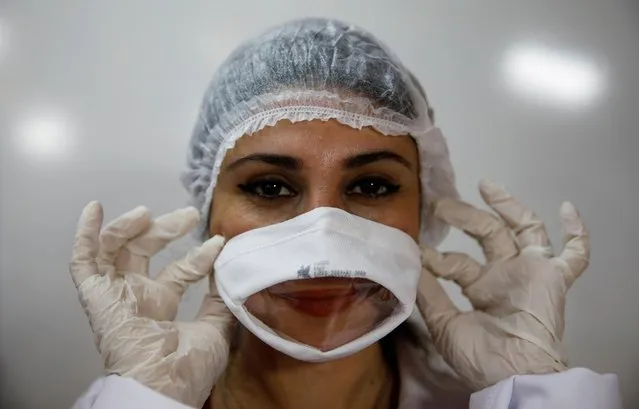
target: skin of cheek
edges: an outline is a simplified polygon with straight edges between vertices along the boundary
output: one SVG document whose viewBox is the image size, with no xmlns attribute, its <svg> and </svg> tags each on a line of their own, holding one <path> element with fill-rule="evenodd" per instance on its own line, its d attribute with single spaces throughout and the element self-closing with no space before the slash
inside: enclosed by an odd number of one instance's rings
<svg viewBox="0 0 639 409">
<path fill-rule="evenodd" d="M 238 235 L 250 230 L 272 224 L 266 221 L 264 215 L 260 212 L 256 212 L 254 208 L 250 203 L 234 200 L 231 194 L 226 193 L 221 188 L 214 192 L 210 213 L 211 215 L 209 229 L 211 236 L 219 234 L 228 240 Z"/>
<path fill-rule="evenodd" d="M 359 214 L 360 216 L 377 222 L 383 224 L 397 228 L 410 236 L 417 241 L 419 236 L 420 224 L 419 211 L 419 205 L 416 206 L 410 201 L 392 209 L 387 209 L 381 214 L 374 214 L 379 213 L 373 210 L 366 214 Z"/>
</svg>

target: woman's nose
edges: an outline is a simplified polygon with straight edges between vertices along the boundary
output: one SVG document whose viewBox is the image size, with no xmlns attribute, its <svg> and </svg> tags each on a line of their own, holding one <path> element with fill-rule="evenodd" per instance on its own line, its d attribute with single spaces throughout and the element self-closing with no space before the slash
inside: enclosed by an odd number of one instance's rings
<svg viewBox="0 0 639 409">
<path fill-rule="evenodd" d="M 305 213 L 321 207 L 329 207 L 336 208 L 348 211 L 347 202 L 339 187 L 335 186 L 330 186 L 327 184 L 323 184 L 313 189 L 309 190 L 302 203 L 301 213 Z"/>
</svg>

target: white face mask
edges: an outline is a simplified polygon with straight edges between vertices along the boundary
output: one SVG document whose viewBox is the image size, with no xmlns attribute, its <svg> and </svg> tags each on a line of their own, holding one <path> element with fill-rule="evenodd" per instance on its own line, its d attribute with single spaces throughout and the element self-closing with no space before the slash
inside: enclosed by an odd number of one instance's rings
<svg viewBox="0 0 639 409">
<path fill-rule="evenodd" d="M 317 208 L 312 211 L 281 223 L 249 231 L 228 241 L 215 263 L 215 274 L 218 291 L 228 308 L 246 328 L 268 345 L 296 359 L 312 362 L 320 362 L 351 355 L 380 340 L 408 318 L 414 308 L 417 284 L 421 270 L 420 249 L 412 238 L 400 230 L 359 217 L 335 208 Z"/>
</svg>

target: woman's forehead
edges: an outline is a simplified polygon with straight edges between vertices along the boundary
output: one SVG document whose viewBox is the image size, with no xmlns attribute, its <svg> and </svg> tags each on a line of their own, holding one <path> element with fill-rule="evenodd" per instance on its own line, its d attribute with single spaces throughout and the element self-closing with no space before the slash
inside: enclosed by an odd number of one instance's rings
<svg viewBox="0 0 639 409">
<path fill-rule="evenodd" d="M 334 120 L 326 121 L 315 120 L 292 123 L 288 121 L 281 121 L 272 127 L 267 127 L 256 133 L 240 138 L 233 149 L 227 152 L 225 161 L 257 153 L 279 154 L 303 158 L 329 155 L 337 157 L 343 157 L 350 156 L 365 152 L 389 150 L 406 157 L 407 160 L 417 160 L 417 151 L 413 139 L 409 136 L 386 136 L 369 127 L 361 129 L 356 129 L 342 124 Z"/>
</svg>

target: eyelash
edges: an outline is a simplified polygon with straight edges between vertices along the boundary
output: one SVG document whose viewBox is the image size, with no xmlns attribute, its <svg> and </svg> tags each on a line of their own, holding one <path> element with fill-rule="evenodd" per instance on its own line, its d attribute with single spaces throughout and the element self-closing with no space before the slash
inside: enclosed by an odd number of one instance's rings
<svg viewBox="0 0 639 409">
<path fill-rule="evenodd" d="M 258 197 L 264 199 L 269 200 L 273 200 L 282 198 L 287 197 L 292 197 L 298 194 L 290 185 L 283 181 L 278 179 L 258 179 L 245 184 L 239 184 L 238 187 L 241 191 L 249 195 Z M 291 193 L 283 195 L 279 194 L 273 195 L 269 195 L 264 193 L 264 187 L 268 185 L 276 186 L 287 190 Z M 262 189 L 261 193 L 257 190 Z"/>
<path fill-rule="evenodd" d="M 375 199 L 390 196 L 396 193 L 400 190 L 400 185 L 392 182 L 385 178 L 377 176 L 373 177 L 364 177 L 350 184 L 347 189 L 347 195 L 358 195 L 363 196 L 367 198 Z M 384 193 L 374 193 L 372 194 L 368 193 L 364 193 L 361 188 L 364 183 L 368 183 L 370 188 L 371 185 L 377 185 L 378 188 L 385 189 Z M 352 192 L 358 187 L 360 187 L 360 193 Z"/>
<path fill-rule="evenodd" d="M 391 182 L 383 177 L 376 176 L 374 177 L 364 177 L 348 185 L 346 194 L 349 196 L 360 196 L 370 199 L 377 199 L 393 195 L 399 191 L 401 186 Z M 297 196 L 298 192 L 287 183 L 278 179 L 266 179 L 255 180 L 245 184 L 239 184 L 238 188 L 246 194 L 268 200 L 274 200 Z M 283 194 L 266 194 L 264 191 L 269 184 L 269 188 L 273 187 L 280 192 L 284 189 L 289 193 Z M 378 193 L 365 193 L 366 186 L 362 189 L 364 183 L 370 184 L 366 187 L 376 187 L 384 192 Z M 359 192 L 354 191 L 359 188 Z"/>
</svg>

